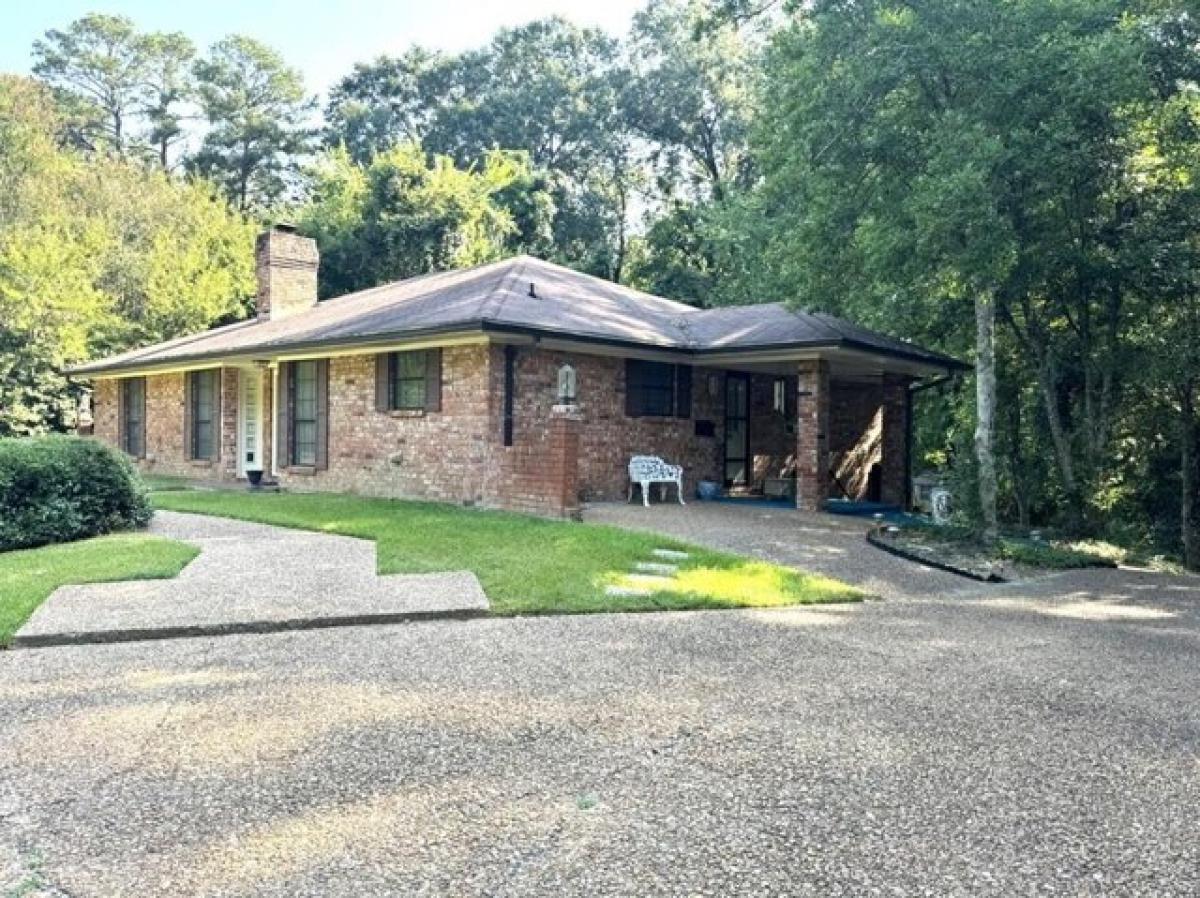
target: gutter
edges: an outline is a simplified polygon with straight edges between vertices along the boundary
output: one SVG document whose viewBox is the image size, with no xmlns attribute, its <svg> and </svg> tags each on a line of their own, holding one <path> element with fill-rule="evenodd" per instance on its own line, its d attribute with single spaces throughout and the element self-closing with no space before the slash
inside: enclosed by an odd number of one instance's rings
<svg viewBox="0 0 1200 898">
<path fill-rule="evenodd" d="M 862 341 L 845 339 L 759 344 L 729 347 L 684 347 L 676 345 L 651 343 L 577 332 L 503 323 L 488 319 L 479 321 L 387 332 L 341 341 L 327 339 L 268 343 L 248 347 L 180 355 L 157 363 L 139 359 L 112 365 L 90 363 L 67 367 L 63 373 L 80 377 L 99 376 L 144 370 L 176 370 L 203 362 L 233 359 L 253 359 L 309 350 L 359 348 L 368 353 L 372 347 L 393 345 L 397 342 L 454 334 L 473 333 L 518 335 L 533 338 L 558 338 L 586 344 L 602 345 L 635 350 L 666 352 L 689 358 L 702 358 L 715 354 L 738 356 L 745 354 L 796 349 L 854 349 L 873 355 L 895 358 L 943 368 L 949 371 L 972 370 L 972 366 L 947 356 L 929 356 L 921 353 L 878 347 Z"/>
</svg>

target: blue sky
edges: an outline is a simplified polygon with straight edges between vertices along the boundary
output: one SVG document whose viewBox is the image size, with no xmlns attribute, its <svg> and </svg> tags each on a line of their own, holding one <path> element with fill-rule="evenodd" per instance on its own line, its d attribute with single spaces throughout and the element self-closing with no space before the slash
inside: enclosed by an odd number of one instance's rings
<svg viewBox="0 0 1200 898">
<path fill-rule="evenodd" d="M 580 24 L 598 26 L 621 35 L 644 0 L 505 0 L 496 3 L 465 0 L 349 0 L 328 3 L 311 0 L 45 0 L 0 0 L 0 71 L 28 73 L 31 44 L 49 28 L 60 27 L 91 11 L 128 15 L 143 30 L 182 30 L 201 48 L 231 32 L 242 32 L 272 45 L 304 73 L 310 91 L 324 91 L 356 62 L 384 53 L 398 53 L 413 43 L 454 52 L 483 44 L 497 28 L 557 13 Z"/>
</svg>

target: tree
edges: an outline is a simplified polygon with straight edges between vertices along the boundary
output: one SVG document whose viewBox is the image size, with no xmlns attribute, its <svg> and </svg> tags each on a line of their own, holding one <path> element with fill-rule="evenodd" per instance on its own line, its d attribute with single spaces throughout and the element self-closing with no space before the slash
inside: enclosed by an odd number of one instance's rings
<svg viewBox="0 0 1200 898">
<path fill-rule="evenodd" d="M 177 33 L 152 33 L 143 39 L 145 81 L 142 111 L 149 124 L 147 140 L 155 149 L 160 166 L 165 170 L 171 168 L 171 155 L 173 148 L 183 140 L 185 135 L 180 105 L 193 99 L 195 93 L 190 67 L 195 54 L 194 45 L 185 35 Z"/>
<path fill-rule="evenodd" d="M 774 47 L 759 142 L 766 181 L 760 206 L 777 236 L 768 252 L 778 288 L 798 293 L 811 303 L 854 309 L 872 305 L 885 315 L 896 306 L 928 307 L 929 301 L 974 307 L 977 429 L 975 439 L 983 531 L 997 530 L 994 447 L 996 317 L 1029 342 L 1025 352 L 1045 369 L 1055 309 L 1083 308 L 1065 287 L 1075 284 L 1088 256 L 1098 258 L 1128 124 L 1118 112 L 1145 99 L 1148 81 L 1138 66 L 1140 38 L 1121 16 L 1122 3 L 1073 0 L 943 3 L 920 0 L 845 3 L 815 2 L 809 16 L 783 33 Z M 1067 466 L 1060 465 L 1068 507 L 1079 508 Z M 1105 285 L 1088 282 L 1085 302 L 1101 302 Z M 1042 404 L 1054 431 L 1054 394 L 1046 388 Z"/>
<path fill-rule="evenodd" d="M 528 163 L 522 156 L 498 151 L 489 154 L 478 170 L 459 169 L 448 156 L 428 157 L 417 144 L 403 144 L 377 156 L 365 167 L 354 162 L 343 147 L 327 153 L 313 174 L 313 201 L 301 212 L 301 230 L 317 239 L 322 251 L 321 294 L 327 297 L 433 271 L 468 266 L 492 260 L 511 250 L 520 236 L 512 213 L 498 202 L 503 197 L 511 207 L 517 204 L 512 190 L 521 183 L 530 184 Z M 537 198 L 530 198 L 525 207 L 537 208 Z"/>
<path fill-rule="evenodd" d="M 344 143 L 355 161 L 368 165 L 372 154 L 417 139 L 430 153 L 451 157 L 458 167 L 482 166 L 491 151 L 502 149 L 525 153 L 547 195 L 540 210 L 553 212 L 552 239 L 539 252 L 605 277 L 620 277 L 624 271 L 629 210 L 643 178 L 628 126 L 620 112 L 618 96 L 628 75 L 620 67 L 619 44 L 601 30 L 580 28 L 558 17 L 499 31 L 487 46 L 453 57 L 435 56 L 416 47 L 400 58 L 383 58 L 359 67 L 332 91 L 326 142 L 332 146 Z"/>
<path fill-rule="evenodd" d="M 414 46 L 399 57 L 381 56 L 369 63 L 357 63 L 350 74 L 341 79 L 331 91 L 325 114 L 326 141 L 330 146 L 345 145 L 352 159 L 359 164 L 368 164 L 371 158 L 404 142 L 422 142 L 439 105 L 440 97 L 432 91 L 439 87 L 439 74 L 447 69 L 447 60 L 439 54 Z"/>
<path fill-rule="evenodd" d="M 747 143 L 755 93 L 757 51 L 747 34 L 728 24 L 718 25 L 698 35 L 698 29 L 713 14 L 708 0 L 654 0 L 634 18 L 628 53 L 633 75 L 622 98 L 624 112 L 634 129 L 652 145 L 654 155 L 665 168 L 667 182 L 673 185 L 683 181 L 694 195 L 719 201 L 724 198 L 728 183 L 746 175 L 748 166 Z"/>
<path fill-rule="evenodd" d="M 239 210 L 267 207 L 285 195 L 298 166 L 298 159 L 307 149 L 310 137 L 306 120 L 315 103 L 306 97 L 300 72 L 287 66 L 278 52 L 251 38 L 235 34 L 215 44 L 195 66 L 199 102 L 209 128 L 200 149 L 191 162 L 191 169 L 219 183 Z"/>
<path fill-rule="evenodd" d="M 139 162 L 62 149 L 57 140 L 61 124 L 47 90 L 26 79 L 0 75 L 0 298 L 0 436 L 63 428 L 71 422 L 75 394 L 61 371 L 72 362 L 200 330 L 221 319 L 245 315 L 253 292 L 253 225 L 232 210 L 209 184 L 184 183 Z"/>
<path fill-rule="evenodd" d="M 90 145 L 105 144 L 120 154 L 125 151 L 128 138 L 128 121 L 139 108 L 145 78 L 146 62 L 143 45 L 130 19 L 120 16 L 89 14 L 72 23 L 64 30 L 52 29 L 33 45 L 34 73 L 53 87 L 82 102 L 85 114 L 84 138 Z"/>
</svg>

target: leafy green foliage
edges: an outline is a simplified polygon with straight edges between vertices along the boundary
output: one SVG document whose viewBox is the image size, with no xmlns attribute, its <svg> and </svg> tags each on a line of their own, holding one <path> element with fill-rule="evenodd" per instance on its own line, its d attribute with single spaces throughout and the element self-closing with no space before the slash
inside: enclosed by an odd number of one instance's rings
<svg viewBox="0 0 1200 898">
<path fill-rule="evenodd" d="M 0 437 L 70 426 L 74 399 L 62 373 L 64 366 L 90 357 L 199 330 L 220 319 L 241 316 L 253 291 L 253 226 L 238 215 L 203 182 L 184 182 L 135 162 L 107 156 L 87 156 L 59 147 L 61 119 L 44 88 L 24 79 L 0 75 L 0 374 Z"/>
<path fill-rule="evenodd" d="M 375 157 L 366 168 L 354 163 L 345 149 L 328 153 L 313 175 L 313 202 L 303 210 L 300 221 L 303 231 L 316 237 L 322 249 L 321 293 L 331 296 L 431 271 L 475 265 L 498 257 L 520 237 L 513 215 L 499 204 L 502 199 L 514 200 L 507 192 L 530 177 L 527 164 L 521 156 L 499 152 L 489 153 L 482 167 L 474 171 L 457 168 L 448 156 L 428 158 L 417 144 L 403 144 Z M 536 227 L 537 212 L 527 209 L 527 219 Z"/>
<path fill-rule="evenodd" d="M 215 44 L 194 68 L 199 102 L 209 127 L 198 153 L 190 161 L 191 168 L 222 185 L 238 209 L 265 208 L 285 197 L 297 167 L 297 156 L 306 150 L 310 137 L 306 120 L 314 104 L 306 95 L 301 74 L 287 65 L 276 51 L 256 40 L 242 35 L 233 35 Z"/>
<path fill-rule="evenodd" d="M 118 451 L 99 442 L 76 437 L 48 436 L 31 438 L 0 439 L 0 505 L 5 511 L 0 523 L 0 551 L 68 541 L 147 525 L 151 512 L 142 483 L 130 462 Z"/>
</svg>

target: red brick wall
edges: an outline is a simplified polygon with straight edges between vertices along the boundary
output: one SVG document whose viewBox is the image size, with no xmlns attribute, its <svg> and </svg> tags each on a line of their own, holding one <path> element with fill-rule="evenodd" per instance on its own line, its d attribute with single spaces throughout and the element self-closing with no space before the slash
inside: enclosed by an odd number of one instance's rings
<svg viewBox="0 0 1200 898">
<path fill-rule="evenodd" d="M 489 430 L 488 377 L 486 346 L 447 347 L 443 350 L 441 411 L 433 412 L 379 412 L 375 406 L 375 355 L 336 357 L 329 360 L 328 469 L 313 473 L 289 472 L 281 459 L 279 480 L 284 487 L 297 490 L 317 489 L 471 504 L 485 502 L 485 479 Z"/>
<path fill-rule="evenodd" d="M 867 498 L 868 478 L 871 466 L 881 465 L 881 500 L 891 504 L 901 504 L 904 498 L 906 470 L 906 395 L 908 379 L 887 376 L 879 382 L 831 382 L 830 459 L 838 481 L 832 487 L 836 494 L 844 489 L 849 498 L 862 499 Z"/>
<path fill-rule="evenodd" d="M 869 470 L 882 459 L 882 427 L 881 392 L 878 384 L 866 383 L 843 383 L 833 382 L 831 388 L 830 456 L 836 479 L 832 487 L 835 495 L 844 491 L 848 498 L 864 500 L 867 496 Z"/>
<path fill-rule="evenodd" d="M 492 347 L 491 356 L 498 478 L 505 476 L 507 457 L 544 456 L 544 436 L 556 398 L 558 369 L 565 363 L 571 364 L 577 372 L 577 409 L 581 418 L 579 453 L 579 489 L 586 499 L 618 500 L 627 497 L 629 456 L 650 453 L 685 467 L 685 492 L 693 494 L 698 478 L 718 478 L 720 463 L 724 381 L 717 372 L 717 390 L 710 396 L 707 369 L 693 369 L 692 416 L 687 419 L 626 416 L 625 409 L 625 360 L 522 347 L 517 358 L 517 386 L 514 407 L 514 447 L 500 446 L 503 386 L 503 347 Z M 712 420 L 715 427 L 715 437 L 695 437 L 695 420 Z"/>
<path fill-rule="evenodd" d="M 750 382 L 749 395 L 749 437 L 750 449 L 753 459 L 753 488 L 761 491 L 766 477 L 775 478 L 791 474 L 794 469 L 795 449 L 794 428 L 789 427 L 792 422 L 786 412 L 790 405 L 782 412 L 774 409 L 774 385 L 778 377 L 769 375 L 753 375 Z M 784 377 L 785 391 L 796 391 L 796 377 Z"/>
<path fill-rule="evenodd" d="M 543 514 L 569 514 L 579 498 L 620 501 L 628 494 L 627 462 L 632 454 L 654 454 L 685 467 L 685 491 L 691 495 L 699 478 L 721 479 L 725 373 L 708 369 L 694 368 L 691 418 L 631 418 L 625 415 L 625 360 L 521 347 L 517 357 L 513 446 L 502 446 L 504 347 L 477 345 L 444 348 L 441 411 L 424 413 L 375 411 L 374 355 L 351 356 L 329 359 L 329 468 L 311 474 L 281 469 L 279 480 L 287 489 L 338 491 L 500 507 Z M 789 391 L 825 384 L 824 397 L 797 397 L 801 418 L 811 425 L 789 434 L 787 419 L 773 409 L 773 375 L 752 377 L 750 434 L 757 486 L 765 476 L 778 476 L 807 451 L 845 455 L 849 449 L 866 446 L 853 471 L 839 478 L 865 487 L 866 469 L 883 457 L 885 499 L 898 502 L 904 493 L 904 380 L 895 378 L 878 385 L 828 384 L 828 368 L 808 366 L 806 376 L 787 378 Z M 184 449 L 184 374 L 151 375 L 147 380 L 147 457 L 141 464 L 145 470 L 208 479 L 231 479 L 236 469 L 238 377 L 244 373 L 226 368 L 222 378 L 220 459 L 215 465 L 187 460 Z M 98 380 L 94 398 L 96 437 L 117 444 L 117 380 Z M 571 418 L 555 412 L 558 369 L 569 362 L 577 372 L 577 403 Z M 270 372 L 264 372 L 264 468 L 269 477 L 275 430 Z M 712 421 L 712 437 L 695 436 L 696 420 Z M 576 465 L 563 462 L 574 454 Z"/>
<path fill-rule="evenodd" d="M 237 369 L 223 369 L 221 381 L 221 434 L 218 462 L 196 461 L 187 458 L 185 450 L 185 373 L 154 374 L 146 376 L 146 457 L 136 462 L 143 472 L 203 479 L 231 479 L 236 466 L 236 444 L 231 444 L 229 439 L 236 439 L 236 409 Z M 104 379 L 96 382 L 94 396 L 95 436 L 113 445 L 118 445 L 118 379 Z"/>
<path fill-rule="evenodd" d="M 117 446 L 119 441 L 118 426 L 118 380 L 105 378 L 94 382 L 92 399 L 94 423 L 92 436 L 110 445 Z"/>
</svg>

